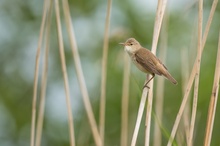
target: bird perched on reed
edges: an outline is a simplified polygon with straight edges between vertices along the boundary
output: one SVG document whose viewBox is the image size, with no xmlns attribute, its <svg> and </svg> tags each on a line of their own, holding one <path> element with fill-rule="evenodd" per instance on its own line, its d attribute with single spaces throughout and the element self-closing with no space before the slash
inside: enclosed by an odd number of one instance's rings
<svg viewBox="0 0 220 146">
<path fill-rule="evenodd" d="M 125 43 L 121 43 L 119 44 L 123 45 L 125 50 L 129 55 L 131 59 L 137 67 L 140 70 L 145 73 L 148 73 L 152 75 L 152 77 L 145 83 L 144 87 L 148 87 L 149 88 L 147 85 L 155 76 L 155 74 L 166 77 L 166 78 L 174 84 L 177 84 L 177 82 L 168 71 L 166 67 L 152 52 L 145 48 L 141 46 L 139 42 L 133 38 L 129 38 Z"/>
</svg>

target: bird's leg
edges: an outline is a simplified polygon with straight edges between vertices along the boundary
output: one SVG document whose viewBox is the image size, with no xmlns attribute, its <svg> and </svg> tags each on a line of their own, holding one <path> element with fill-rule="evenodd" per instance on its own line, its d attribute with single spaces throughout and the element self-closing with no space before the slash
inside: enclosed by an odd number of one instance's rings
<svg viewBox="0 0 220 146">
<path fill-rule="evenodd" d="M 146 88 L 150 89 L 149 86 L 146 85 L 155 77 L 155 74 L 152 74 L 152 77 L 144 84 L 143 88 L 148 87 Z"/>
</svg>

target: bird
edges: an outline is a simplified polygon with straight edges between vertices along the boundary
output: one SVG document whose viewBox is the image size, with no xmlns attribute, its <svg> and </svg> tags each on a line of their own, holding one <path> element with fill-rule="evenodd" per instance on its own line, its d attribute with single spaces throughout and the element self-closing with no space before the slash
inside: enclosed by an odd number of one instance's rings
<svg viewBox="0 0 220 146">
<path fill-rule="evenodd" d="M 145 73 L 153 75 L 152 76 L 144 85 L 144 87 L 150 88 L 146 85 L 155 77 L 155 74 L 160 76 L 164 76 L 166 78 L 171 82 L 176 85 L 178 84 L 177 82 L 168 71 L 167 67 L 150 51 L 147 49 L 141 46 L 141 44 L 134 38 L 128 38 L 125 43 L 119 43 L 119 44 L 124 46 L 124 49 L 129 55 L 134 64 L 136 65 L 138 69 Z"/>
</svg>

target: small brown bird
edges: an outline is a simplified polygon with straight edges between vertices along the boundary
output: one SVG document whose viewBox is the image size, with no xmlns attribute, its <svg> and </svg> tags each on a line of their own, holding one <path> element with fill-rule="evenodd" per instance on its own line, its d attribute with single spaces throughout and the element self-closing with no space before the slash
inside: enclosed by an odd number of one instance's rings
<svg viewBox="0 0 220 146">
<path fill-rule="evenodd" d="M 129 55 L 136 66 L 142 71 L 146 73 L 149 73 L 153 76 L 145 83 L 144 87 L 148 87 L 149 88 L 147 85 L 155 76 L 155 74 L 164 76 L 170 81 L 174 84 L 177 84 L 177 82 L 171 75 L 168 71 L 164 64 L 150 51 L 147 49 L 141 46 L 139 42 L 133 38 L 129 38 L 125 43 L 121 43 L 119 44 L 123 45 L 125 50 Z"/>
</svg>

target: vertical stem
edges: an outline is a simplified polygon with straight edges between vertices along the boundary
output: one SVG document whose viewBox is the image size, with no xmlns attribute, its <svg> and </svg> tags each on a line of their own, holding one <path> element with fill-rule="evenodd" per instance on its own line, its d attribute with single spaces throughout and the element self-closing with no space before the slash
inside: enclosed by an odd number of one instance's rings
<svg viewBox="0 0 220 146">
<path fill-rule="evenodd" d="M 155 21 L 154 30 L 153 38 L 152 47 L 152 53 L 156 54 L 157 45 L 160 32 L 162 22 L 165 10 L 167 4 L 167 0 L 158 0 L 157 12 Z"/>
<path fill-rule="evenodd" d="M 147 106 L 147 107 L 146 111 L 147 109 L 145 124 L 145 146 L 149 146 L 150 142 L 150 133 L 151 119 L 151 115 L 153 100 L 153 91 L 152 87 L 153 89 L 153 83 L 155 82 L 151 81 L 149 84 L 149 87 L 151 87 L 149 91 Z"/>
<path fill-rule="evenodd" d="M 71 146 L 75 146 L 74 128 L 73 123 L 72 111 L 71 104 L 70 95 L 68 79 L 67 71 L 66 66 L 64 50 L 63 40 L 61 27 L 60 14 L 59 5 L 58 0 L 55 0 L 55 5 L 56 19 L 58 35 L 59 48 L 61 60 L 62 71 L 63 75 L 65 88 L 66 98 L 68 113 L 68 119 L 70 136 L 70 140 Z"/>
<path fill-rule="evenodd" d="M 121 146 L 127 146 L 128 144 L 127 145 L 128 139 L 127 141 L 128 137 L 128 113 L 129 97 L 129 84 L 130 68 L 130 61 L 128 55 L 124 55 L 124 74 L 123 83 L 122 100 L 122 108 L 121 106 L 122 110 L 121 123 Z"/>
<path fill-rule="evenodd" d="M 196 72 L 197 64 L 197 59 L 198 59 L 197 57 L 194 63 L 192 71 L 190 75 L 190 76 L 185 93 L 179 110 L 178 114 L 177 114 L 175 122 L 172 129 L 171 135 L 168 142 L 167 146 L 171 146 L 172 143 L 174 139 L 179 123 L 183 112 L 185 108 L 185 104 L 186 105 L 190 90 L 191 90 L 192 84 L 193 83 Z M 210 27 L 214 14 L 217 4 L 218 0 L 214 0 L 212 6 L 208 20 L 206 26 L 203 37 L 202 42 L 201 55 L 202 53 L 203 52 L 206 41 Z"/>
<path fill-rule="evenodd" d="M 216 7 L 218 3 L 218 0 L 213 0 L 212 7 L 211 8 L 209 17 L 207 22 L 206 27 L 204 31 L 204 34 L 202 40 L 202 49 L 201 54 L 203 50 L 207 39 L 208 34 L 211 24 L 215 11 Z"/>
<path fill-rule="evenodd" d="M 71 47 L 74 61 L 76 70 L 77 76 L 79 83 L 82 95 L 83 100 L 88 118 L 95 142 L 97 146 L 101 146 L 102 144 L 101 138 L 99 134 L 97 126 L 93 112 L 89 98 L 88 92 L 86 86 L 85 80 L 84 78 L 80 60 L 80 55 L 79 57 L 78 49 L 74 33 L 74 31 L 71 18 L 70 13 L 68 2 L 67 0 L 62 0 L 65 19 L 68 31 L 70 42 Z"/>
<path fill-rule="evenodd" d="M 104 42 L 103 46 L 103 50 L 102 67 L 102 73 L 101 86 L 101 90 L 100 107 L 100 115 L 99 124 L 100 135 L 102 140 L 102 144 L 104 145 L 104 141 L 105 125 L 105 118 L 106 100 L 106 84 L 107 68 L 108 50 L 108 42 L 109 42 L 108 38 L 109 32 L 110 22 L 111 6 L 112 0 L 108 0 L 107 10 L 105 26 Z"/>
<path fill-rule="evenodd" d="M 154 130 L 154 143 L 153 141 L 154 146 L 160 146 L 162 144 L 162 140 L 160 128 L 159 124 L 160 123 L 162 123 L 163 114 L 163 110 L 164 92 L 164 79 L 162 78 L 158 78 L 157 83 L 157 90 L 155 98 L 155 113 L 159 119 L 157 120 L 161 122 L 157 123 L 155 123 Z M 161 30 L 161 38 L 160 36 L 161 41 L 160 50 L 161 50 L 159 58 L 160 58 L 162 62 L 165 62 L 166 58 L 167 42 L 168 36 L 167 32 L 168 20 L 168 15 L 165 14 L 164 19 L 164 24 Z"/>
<path fill-rule="evenodd" d="M 46 17 L 47 11 L 47 7 L 48 9 L 47 2 L 49 1 L 45 0 L 44 2 L 43 15 L 41 23 L 40 33 L 38 43 L 37 51 L 36 55 L 35 68 L 34 80 L 33 93 L 32 110 L 31 128 L 31 133 L 30 146 L 34 146 L 35 138 L 35 128 L 36 114 L 36 110 L 37 94 L 38 83 L 39 67 L 39 63 L 41 47 L 42 46 L 43 34 L 45 26 Z"/>
<path fill-rule="evenodd" d="M 167 1 L 168 0 L 159 0 L 158 3 L 156 19 L 155 18 L 154 33 L 153 38 L 152 51 L 155 55 L 156 53 L 156 49 L 159 36 L 161 26 L 164 13 Z M 149 146 L 150 130 L 151 115 L 153 96 L 153 79 L 149 84 L 150 90 L 148 100 L 147 110 L 146 121 L 145 139 L 145 146 Z M 136 123 L 135 128 L 132 139 L 131 145 L 134 146 L 136 143 L 137 138 L 140 125 L 140 124 L 142 117 L 145 104 L 146 98 L 148 91 L 148 89 L 144 88 L 142 93 L 141 102 L 139 108 L 138 115 Z M 149 79 L 149 76 L 148 77 Z"/>
<path fill-rule="evenodd" d="M 182 91 L 183 95 L 181 96 L 185 96 L 184 95 L 185 90 L 186 92 L 187 82 L 189 79 L 189 58 L 189 50 L 185 48 L 184 47 L 181 51 L 181 60 L 182 66 L 181 64 L 182 82 Z M 182 141 L 179 143 L 177 144 L 182 144 L 186 143 L 188 146 L 189 142 L 188 140 L 189 134 L 190 125 L 191 109 L 191 101 L 188 100 L 185 107 L 183 114 L 183 125 L 181 129 L 179 133 L 182 134 L 184 133 L 181 131 L 185 131 L 185 136 L 182 136 Z M 198 34 L 194 33 L 198 31 L 196 29 L 192 29 L 191 40 L 189 49 L 191 50 L 191 49 L 195 48 L 195 43 L 197 39 L 196 36 L 198 36 Z M 193 28 L 196 27 L 197 20 L 195 18 Z M 177 141 L 178 143 L 178 138 Z"/>
<path fill-rule="evenodd" d="M 151 50 L 153 54 L 156 54 L 156 50 L 158 42 L 158 40 L 160 32 L 162 22 L 165 10 L 167 4 L 167 0 L 159 0 L 158 2 L 157 13 L 155 21 L 154 31 L 152 47 L 152 50 Z M 153 87 L 154 81 L 155 80 L 151 81 L 149 85 L 150 89 L 149 94 L 147 105 L 146 119 L 146 123 L 145 138 L 145 146 L 149 146 L 150 142 L 150 135 L 151 119 L 151 114 L 153 102 Z"/>
<path fill-rule="evenodd" d="M 37 125 L 36 136 L 36 146 L 40 146 L 41 142 L 42 131 L 44 115 L 45 100 L 45 96 L 47 84 L 47 80 L 48 64 L 49 49 L 50 43 L 50 31 L 51 19 L 52 15 L 53 1 L 51 0 L 49 2 L 49 9 L 48 16 L 46 24 L 46 42 L 45 51 L 44 62 L 42 74 L 42 80 L 41 91 L 40 100 L 39 109 Z"/>
<path fill-rule="evenodd" d="M 183 48 L 181 52 L 181 60 L 182 66 L 181 64 L 182 80 L 183 84 L 182 86 L 182 90 L 183 94 L 186 88 L 187 82 L 189 78 L 189 66 L 188 59 L 189 61 L 188 53 L 188 49 L 184 48 Z M 184 139 L 186 137 L 187 142 L 185 143 L 189 144 L 187 136 L 188 138 L 189 134 L 189 127 L 190 123 L 189 125 L 190 118 L 189 118 L 191 114 L 190 113 L 190 102 L 188 101 L 186 105 L 185 110 L 183 114 L 183 126 L 181 131 L 185 131 L 185 135 Z M 185 139 L 181 141 L 180 144 L 184 144 L 182 143 L 185 142 Z"/>
<path fill-rule="evenodd" d="M 220 31 L 219 33 L 218 50 L 217 55 L 215 71 L 213 86 L 212 93 L 211 95 L 209 107 L 207 120 L 206 131 L 205 135 L 204 146 L 210 146 L 211 142 L 212 134 L 214 123 L 216 108 L 218 97 L 219 87 L 220 71 L 220 66 L 219 68 L 220 64 Z"/>
<path fill-rule="evenodd" d="M 197 61 L 197 66 L 195 78 L 194 93 L 193 106 L 191 119 L 189 135 L 188 142 L 189 140 L 189 146 L 192 146 L 193 144 L 193 138 L 194 128 L 196 116 L 197 108 L 198 94 L 199 82 L 200 68 L 201 56 L 202 40 L 202 30 L 203 14 L 203 0 L 199 0 L 199 6 L 198 13 L 199 11 L 198 22 L 198 52 L 197 56 L 198 54 Z"/>
<path fill-rule="evenodd" d="M 140 126 L 141 120 L 143 115 L 144 109 L 146 102 L 148 91 L 149 91 L 148 88 L 144 88 L 143 90 L 141 99 L 138 111 L 138 114 L 135 127 L 131 143 L 131 146 L 135 146 L 136 144 L 138 133 Z"/>
</svg>

